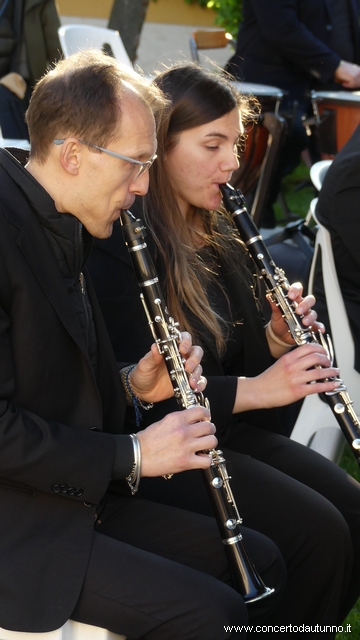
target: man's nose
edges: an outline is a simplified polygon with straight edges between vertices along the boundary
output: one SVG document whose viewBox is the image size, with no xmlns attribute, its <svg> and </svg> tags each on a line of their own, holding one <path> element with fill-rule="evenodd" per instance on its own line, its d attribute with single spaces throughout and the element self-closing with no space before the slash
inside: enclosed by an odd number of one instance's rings
<svg viewBox="0 0 360 640">
<path fill-rule="evenodd" d="M 138 195 L 142 196 L 146 194 L 149 188 L 149 171 L 145 171 L 135 180 L 132 183 L 130 187 L 130 191 L 135 194 Z"/>
</svg>

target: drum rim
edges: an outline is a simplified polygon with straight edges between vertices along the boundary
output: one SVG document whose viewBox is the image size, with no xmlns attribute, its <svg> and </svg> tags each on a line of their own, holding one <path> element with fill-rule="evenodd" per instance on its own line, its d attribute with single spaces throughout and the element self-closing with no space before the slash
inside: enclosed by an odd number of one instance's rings
<svg viewBox="0 0 360 640">
<path fill-rule="evenodd" d="M 341 91 L 311 91 L 311 97 L 312 101 L 316 102 L 324 102 L 328 101 L 328 103 L 343 105 L 357 105 L 360 101 L 360 91 L 353 92 Z"/>
<path fill-rule="evenodd" d="M 278 99 L 283 97 L 284 95 L 283 91 L 278 87 L 270 85 L 248 82 L 243 82 L 238 80 L 234 80 L 233 83 L 237 89 L 241 93 L 245 93 L 243 89 L 245 86 L 245 89 L 248 88 L 248 94 L 252 94 L 257 97 L 264 96 L 269 98 L 273 97 Z M 257 87 L 262 89 L 260 91 L 256 92 Z"/>
</svg>

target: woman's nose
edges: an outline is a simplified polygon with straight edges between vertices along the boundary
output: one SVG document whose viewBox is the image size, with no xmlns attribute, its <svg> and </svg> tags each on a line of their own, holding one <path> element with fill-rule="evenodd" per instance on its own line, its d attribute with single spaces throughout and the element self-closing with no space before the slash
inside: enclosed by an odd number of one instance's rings
<svg viewBox="0 0 360 640">
<path fill-rule="evenodd" d="M 221 165 L 222 170 L 227 171 L 234 171 L 239 168 L 239 161 L 237 151 L 232 150 L 228 152 L 227 152 L 225 157 L 223 159 Z"/>
</svg>

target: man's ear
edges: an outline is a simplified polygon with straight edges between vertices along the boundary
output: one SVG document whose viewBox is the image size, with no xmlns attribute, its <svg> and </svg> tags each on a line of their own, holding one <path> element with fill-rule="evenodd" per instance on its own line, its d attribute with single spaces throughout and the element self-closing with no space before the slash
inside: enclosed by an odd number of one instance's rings
<svg viewBox="0 0 360 640">
<path fill-rule="evenodd" d="M 77 139 L 73 138 L 67 138 L 61 146 L 60 162 L 63 169 L 72 175 L 78 175 L 82 157 L 82 146 Z"/>
</svg>

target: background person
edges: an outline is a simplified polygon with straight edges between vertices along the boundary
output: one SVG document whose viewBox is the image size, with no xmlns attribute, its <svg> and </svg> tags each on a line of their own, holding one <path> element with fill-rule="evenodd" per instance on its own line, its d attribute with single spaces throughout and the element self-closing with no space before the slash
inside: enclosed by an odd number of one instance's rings
<svg viewBox="0 0 360 640">
<path fill-rule="evenodd" d="M 150 172 L 149 194 L 130 208 L 143 218 L 149 230 L 146 240 L 154 256 L 170 315 L 183 326 L 193 330 L 204 349 L 204 370 L 209 379 L 206 390 L 220 445 L 228 462 L 236 500 L 245 523 L 274 540 L 283 555 L 288 571 L 286 590 L 281 604 L 264 619 L 274 624 L 339 624 L 359 596 L 359 485 L 328 460 L 282 435 L 275 408 L 311 393 L 333 388 L 334 382 L 324 383 L 319 379 L 335 373 L 321 347 L 309 345 L 290 351 L 294 343 L 276 305 L 272 305 L 271 328 L 265 329 L 256 295 L 258 291 L 248 259 L 229 218 L 221 208 L 220 184 L 228 182 L 238 165 L 236 150 L 242 127 L 251 114 L 247 114 L 247 102 L 221 76 L 207 73 L 194 64 L 177 65 L 157 76 L 155 82 L 171 100 L 172 108 L 158 129 L 158 158 Z M 115 225 L 112 237 L 94 244 L 89 267 L 117 358 L 132 360 L 152 339 L 139 296 L 139 290 L 122 237 L 120 225 Z M 161 502 L 203 513 L 212 513 L 202 480 L 196 471 L 188 474 L 178 474 L 168 483 L 150 479 L 141 483 L 140 494 Z M 302 298 L 300 285 L 293 285 L 288 296 L 299 303 L 298 312 L 304 314 L 303 325 L 318 327 L 311 297 Z M 337 550 L 345 531 L 351 546 L 340 560 Z M 154 406 L 152 419 L 169 411 L 169 405 Z M 345 566 L 352 567 L 344 582 L 340 576 Z M 323 372 L 308 369 L 317 364 L 324 366 Z M 149 412 L 143 412 L 143 425 L 149 418 Z M 336 635 L 328 630 L 327 639 Z M 122 313 L 125 304 L 127 316 Z"/>
<path fill-rule="evenodd" d="M 278 194 L 282 177 L 294 170 L 300 159 L 300 153 L 310 145 L 314 160 L 320 159 L 302 124 L 302 117 L 313 114 L 309 96 L 312 89 L 323 91 L 360 88 L 360 34 L 359 19 L 360 5 L 359 0 L 348 2 L 340 0 L 243 0 L 243 18 L 240 24 L 235 55 L 228 61 L 227 70 L 243 81 L 272 85 L 283 89 L 284 95 L 280 110 L 288 114 L 289 128 L 269 197 L 268 205 L 261 222 L 262 226 L 275 227 L 275 217 L 272 207 Z"/>
<path fill-rule="evenodd" d="M 60 24 L 56 0 L 2 0 L 0 8 L 0 124 L 4 138 L 11 139 L 28 139 L 28 132 L 25 120 L 25 112 L 28 105 L 32 90 L 36 82 L 45 72 L 48 66 L 58 60 L 61 56 L 61 47 L 58 35 Z"/>
<path fill-rule="evenodd" d="M 358 242 L 360 225 L 359 207 L 360 187 L 360 127 L 359 125 L 349 140 L 336 156 L 328 170 L 321 188 L 316 209 L 316 214 L 319 220 L 330 232 L 335 264 L 355 347 L 355 369 L 360 373 L 360 262 Z M 319 316 L 331 330 L 324 294 L 321 272 L 321 268 L 316 271 L 314 283 L 314 291 L 317 299 L 316 306 Z"/>
</svg>

